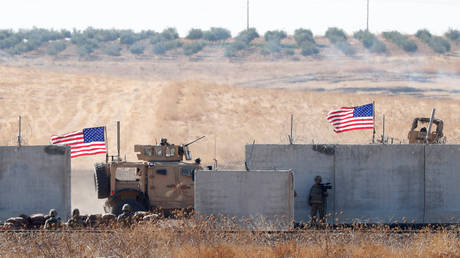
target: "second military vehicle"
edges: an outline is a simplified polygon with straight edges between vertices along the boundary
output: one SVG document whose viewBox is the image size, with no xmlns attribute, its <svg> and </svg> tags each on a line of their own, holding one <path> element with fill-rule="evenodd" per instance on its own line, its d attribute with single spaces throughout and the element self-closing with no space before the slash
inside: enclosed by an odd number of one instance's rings
<svg viewBox="0 0 460 258">
<path fill-rule="evenodd" d="M 104 206 L 104 210 L 117 215 L 121 213 L 121 210 L 124 204 L 129 204 L 133 211 L 144 211 L 154 209 L 160 209 L 164 211 L 179 209 L 186 209 L 193 208 L 194 200 L 194 175 L 195 171 L 201 169 L 200 163 L 200 159 L 196 159 L 195 162 L 189 162 L 183 161 L 192 159 L 189 149 L 189 145 L 203 138 L 203 136 L 190 143 L 182 145 L 169 144 L 164 137 L 159 145 L 134 145 L 134 151 L 137 152 L 138 162 L 133 162 L 121 161 L 119 158 L 110 162 L 95 164 L 95 182 L 98 198 L 103 199 L 107 198 Z"/>
<path fill-rule="evenodd" d="M 430 118 L 414 118 L 411 129 L 408 135 L 409 144 L 424 144 L 426 140 L 428 144 L 441 144 L 446 142 L 446 139 L 443 134 L 443 121 L 439 119 L 433 119 L 433 125 L 436 125 L 436 129 L 431 132 L 427 139 L 426 137 L 428 133 L 426 126 L 430 123 Z"/>
</svg>

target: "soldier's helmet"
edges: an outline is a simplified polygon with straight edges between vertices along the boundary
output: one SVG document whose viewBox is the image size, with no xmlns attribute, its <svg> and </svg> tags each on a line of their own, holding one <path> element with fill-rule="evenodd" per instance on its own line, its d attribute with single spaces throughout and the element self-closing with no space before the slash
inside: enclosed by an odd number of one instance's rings
<svg viewBox="0 0 460 258">
<path fill-rule="evenodd" d="M 78 210 L 77 208 L 72 211 L 72 215 L 73 217 L 81 215 L 80 214 L 79 208 Z"/>
<path fill-rule="evenodd" d="M 131 208 L 129 204 L 124 204 L 122 208 L 122 211 L 125 212 L 130 212 L 131 210 Z"/>
<path fill-rule="evenodd" d="M 316 181 L 319 181 L 317 180 L 321 181 L 322 180 L 321 176 L 317 176 L 313 179 Z"/>
<path fill-rule="evenodd" d="M 52 217 L 56 217 L 57 215 L 57 211 L 55 209 L 51 209 L 49 212 L 49 216 Z"/>
<path fill-rule="evenodd" d="M 167 143 L 167 139 L 165 138 L 161 138 L 161 144 L 166 144 Z"/>
</svg>

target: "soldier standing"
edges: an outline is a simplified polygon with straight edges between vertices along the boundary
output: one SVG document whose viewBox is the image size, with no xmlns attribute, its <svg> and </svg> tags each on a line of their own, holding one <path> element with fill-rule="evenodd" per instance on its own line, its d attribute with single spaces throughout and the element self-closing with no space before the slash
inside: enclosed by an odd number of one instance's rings
<svg viewBox="0 0 460 258">
<path fill-rule="evenodd" d="M 129 204 L 124 204 L 122 208 L 122 213 L 118 216 L 117 221 L 119 222 L 123 222 L 124 226 L 130 226 L 132 223 L 132 217 L 131 208 Z"/>
<path fill-rule="evenodd" d="M 57 229 L 59 226 L 60 222 L 60 218 L 57 218 L 57 212 L 55 209 L 51 209 L 49 212 L 49 217 L 45 222 L 44 229 Z"/>
<path fill-rule="evenodd" d="M 80 216 L 80 214 L 79 209 L 74 209 L 72 212 L 72 217 L 68 220 L 67 225 L 68 227 L 73 229 L 78 228 L 86 227 L 86 224 Z"/>
<path fill-rule="evenodd" d="M 325 203 L 325 199 L 328 195 L 327 191 L 324 190 L 321 186 L 322 179 L 321 176 L 316 176 L 314 180 L 315 184 L 311 187 L 308 199 L 308 203 L 311 208 L 311 217 L 313 222 L 317 222 L 323 220 L 325 215 L 324 205 Z"/>
</svg>

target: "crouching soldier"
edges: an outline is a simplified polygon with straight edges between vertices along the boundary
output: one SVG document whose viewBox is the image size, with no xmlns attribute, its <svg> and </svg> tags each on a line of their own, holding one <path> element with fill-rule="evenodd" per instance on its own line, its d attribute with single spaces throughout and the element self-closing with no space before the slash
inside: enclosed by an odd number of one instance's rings
<svg viewBox="0 0 460 258">
<path fill-rule="evenodd" d="M 61 220 L 58 216 L 57 218 L 57 212 L 55 209 L 51 209 L 49 212 L 49 217 L 45 222 L 44 229 L 56 229 L 60 226 Z"/>
<path fill-rule="evenodd" d="M 327 191 L 324 190 L 321 186 L 322 179 L 320 176 L 316 176 L 314 180 L 315 184 L 311 187 L 308 199 L 308 203 L 311 208 L 311 218 L 313 223 L 316 223 L 323 220 L 325 215 L 324 205 L 325 203 L 325 199 L 328 195 Z"/>
<path fill-rule="evenodd" d="M 67 227 L 73 229 L 86 227 L 86 223 L 82 218 L 80 215 L 79 209 L 74 209 L 72 212 L 72 216 L 67 222 Z"/>
<path fill-rule="evenodd" d="M 132 217 L 131 208 L 129 204 L 124 204 L 122 208 L 122 213 L 118 216 L 117 220 L 118 222 L 122 222 L 124 225 L 125 226 L 130 226 L 132 223 Z"/>
</svg>

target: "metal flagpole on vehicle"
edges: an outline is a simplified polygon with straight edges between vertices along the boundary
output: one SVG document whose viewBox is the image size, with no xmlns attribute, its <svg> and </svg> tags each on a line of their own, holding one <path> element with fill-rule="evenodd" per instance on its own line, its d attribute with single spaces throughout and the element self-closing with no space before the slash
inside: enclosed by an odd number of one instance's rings
<svg viewBox="0 0 460 258">
<path fill-rule="evenodd" d="M 372 102 L 373 112 L 373 131 L 372 144 L 376 143 L 375 142 L 375 137 L 376 133 L 375 126 L 375 101 Z"/>
<path fill-rule="evenodd" d="M 104 126 L 104 134 L 106 149 L 106 162 L 107 164 L 109 160 L 108 145 L 107 131 L 107 127 L 105 126 Z"/>
</svg>

